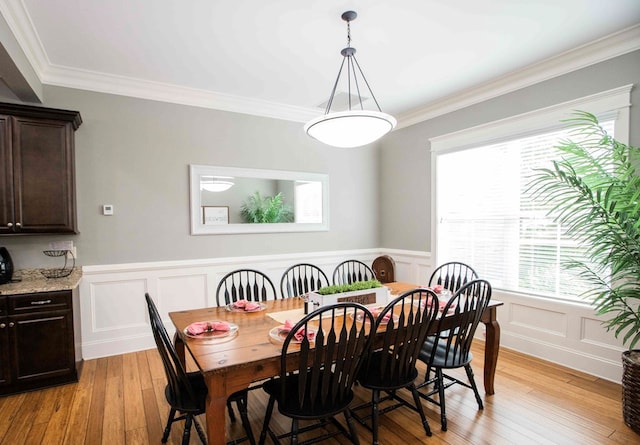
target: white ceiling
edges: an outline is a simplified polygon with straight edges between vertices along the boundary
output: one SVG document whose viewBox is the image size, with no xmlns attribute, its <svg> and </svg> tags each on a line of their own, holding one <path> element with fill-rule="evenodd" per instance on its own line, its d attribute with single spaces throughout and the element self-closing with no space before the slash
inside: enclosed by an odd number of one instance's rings
<svg viewBox="0 0 640 445">
<path fill-rule="evenodd" d="M 291 0 L 0 0 L 0 12 L 43 83 L 114 93 L 303 121 L 322 112 L 316 107 L 327 100 L 341 61 L 340 50 L 346 46 L 346 25 L 339 16 L 348 9 L 356 10 L 358 18 L 351 24 L 352 44 L 356 49 L 359 62 L 383 110 L 409 122 L 447 107 L 455 97 L 462 105 L 499 90 L 512 89 L 616 55 L 640 48 L 640 0 Z M 556 57 L 578 47 L 570 56 Z"/>
</svg>

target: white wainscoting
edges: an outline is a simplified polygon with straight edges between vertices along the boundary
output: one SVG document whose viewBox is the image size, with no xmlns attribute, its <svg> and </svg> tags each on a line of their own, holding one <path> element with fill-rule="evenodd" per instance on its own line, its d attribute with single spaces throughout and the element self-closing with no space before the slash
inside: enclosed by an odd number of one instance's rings
<svg viewBox="0 0 640 445">
<path fill-rule="evenodd" d="M 622 342 L 614 337 L 613 333 L 606 331 L 601 318 L 597 317 L 590 306 L 582 302 L 565 302 L 516 294 L 494 289 L 492 299 L 503 301 L 505 305 L 498 310 L 498 316 L 502 331 L 501 346 L 512 349 L 619 383 L 622 376 L 621 354 L 624 349 Z"/>
<path fill-rule="evenodd" d="M 168 312 L 216 305 L 215 293 L 219 280 L 228 272 L 238 268 L 248 267 L 264 271 L 271 279 L 279 292 L 280 276 L 289 266 L 299 262 L 309 262 L 317 265 L 331 278 L 333 268 L 344 259 L 358 259 L 370 265 L 378 255 L 389 255 L 395 260 L 395 277 L 397 281 L 411 282 L 423 285 L 427 283 L 433 267 L 430 254 L 426 252 L 386 249 L 367 249 L 350 251 L 299 253 L 285 255 L 218 258 L 204 260 L 87 266 L 83 267 L 83 278 L 79 287 L 81 319 L 81 349 L 83 358 L 88 359 L 130 352 L 155 347 L 150 330 L 143 293 L 148 292 L 155 301 L 169 331 L 173 333 L 173 326 L 167 316 Z M 602 327 L 600 321 L 586 304 L 562 302 L 509 293 L 494 289 L 493 298 L 505 303 L 497 310 L 501 329 L 501 346 L 513 349 L 619 383 L 622 372 L 620 354 L 623 350 L 622 344 Z M 499 377 L 495 385 L 499 389 Z M 480 338 L 484 332 L 478 332 Z"/>
</svg>

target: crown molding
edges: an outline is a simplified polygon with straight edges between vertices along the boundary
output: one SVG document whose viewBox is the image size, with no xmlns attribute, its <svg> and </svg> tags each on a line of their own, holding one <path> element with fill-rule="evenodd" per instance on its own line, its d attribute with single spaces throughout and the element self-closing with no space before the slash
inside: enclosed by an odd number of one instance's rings
<svg viewBox="0 0 640 445">
<path fill-rule="evenodd" d="M 318 109 L 293 106 L 279 103 L 162 83 L 77 69 L 51 64 L 22 0 L 18 1 L 0 0 L 0 11 L 42 84 L 72 88 L 179 104 L 207 108 L 299 122 L 305 122 L 319 115 Z M 397 129 L 405 127 L 491 99 L 510 92 L 640 49 L 640 24 L 611 35 L 493 80 L 399 115 Z"/>
<path fill-rule="evenodd" d="M 396 129 L 405 127 L 473 105 L 564 74 L 640 49 L 640 25 L 636 25 L 563 53 L 491 81 L 455 94 L 398 116 L 398 125 Z"/>
<path fill-rule="evenodd" d="M 42 83 L 42 73 L 50 64 L 39 37 L 22 1 L 0 0 L 0 12 L 5 20 L 28 61 L 39 78 Z"/>
<path fill-rule="evenodd" d="M 237 96 L 157 82 L 76 69 L 54 65 L 50 65 L 42 75 L 42 82 L 48 85 L 72 88 L 104 93 L 206 108 L 299 122 L 305 122 L 315 117 L 319 114 L 318 110 L 294 106 L 251 98 Z"/>
</svg>

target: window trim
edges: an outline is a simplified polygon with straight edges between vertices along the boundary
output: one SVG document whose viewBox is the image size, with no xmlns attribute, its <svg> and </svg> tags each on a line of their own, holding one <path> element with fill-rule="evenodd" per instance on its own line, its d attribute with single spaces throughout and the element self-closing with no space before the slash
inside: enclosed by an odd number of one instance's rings
<svg viewBox="0 0 640 445">
<path fill-rule="evenodd" d="M 432 217 L 431 230 L 431 254 L 434 259 L 434 264 L 438 264 L 437 222 L 440 217 L 438 213 L 436 184 L 437 184 L 437 159 L 440 154 L 463 150 L 484 145 L 489 145 L 508 139 L 525 136 L 529 134 L 562 127 L 562 120 L 569 118 L 574 110 L 585 110 L 599 117 L 608 117 L 615 116 L 616 139 L 628 145 L 629 141 L 631 95 L 633 83 L 624 86 L 591 95 L 581 98 L 469 128 L 435 137 L 429 139 L 431 155 L 431 213 Z"/>
</svg>

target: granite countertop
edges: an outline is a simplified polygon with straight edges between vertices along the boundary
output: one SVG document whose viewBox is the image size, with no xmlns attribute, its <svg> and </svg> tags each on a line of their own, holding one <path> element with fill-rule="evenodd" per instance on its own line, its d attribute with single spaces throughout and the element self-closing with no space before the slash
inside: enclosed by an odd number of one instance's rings
<svg viewBox="0 0 640 445">
<path fill-rule="evenodd" d="M 81 268 L 75 268 L 69 276 L 61 278 L 46 278 L 42 273 L 42 269 L 25 269 L 14 271 L 12 282 L 0 285 L 0 295 L 8 295 L 67 290 L 71 290 L 77 287 L 82 277 L 82 272 Z"/>
</svg>

